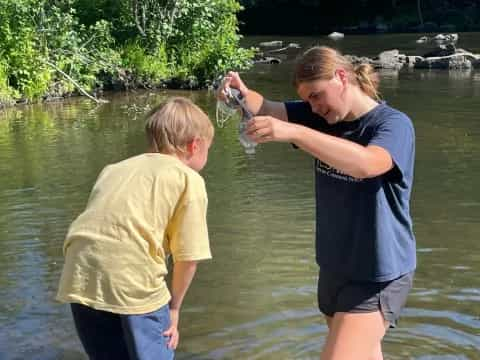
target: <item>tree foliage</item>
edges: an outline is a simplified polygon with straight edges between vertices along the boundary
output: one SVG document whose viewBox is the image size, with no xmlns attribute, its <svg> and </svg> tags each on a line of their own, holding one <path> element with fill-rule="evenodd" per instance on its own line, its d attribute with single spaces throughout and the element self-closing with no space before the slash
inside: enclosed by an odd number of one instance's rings
<svg viewBox="0 0 480 360">
<path fill-rule="evenodd" d="M 203 86 L 211 79 L 228 68 L 239 68 L 248 66 L 253 51 L 240 48 L 236 14 L 241 8 L 238 2 L 233 0 L 200 0 L 195 2 L 183 0 L 62 0 L 0 0 L 0 103 L 4 103 L 7 98 L 31 100 L 47 96 L 61 96 L 74 92 L 78 83 L 85 91 L 93 91 L 112 84 L 154 87 L 163 85 L 175 78 L 177 84 L 193 86 Z"/>
<path fill-rule="evenodd" d="M 253 54 L 251 50 L 242 49 L 238 45 L 240 38 L 236 14 L 241 8 L 238 2 L 233 0 L 129 0 L 131 12 L 122 14 L 125 26 L 123 33 L 131 33 L 136 31 L 136 39 L 150 53 L 162 48 L 170 65 L 169 70 L 174 77 L 182 83 L 187 79 L 191 85 L 204 83 L 231 68 L 245 68 Z"/>
</svg>

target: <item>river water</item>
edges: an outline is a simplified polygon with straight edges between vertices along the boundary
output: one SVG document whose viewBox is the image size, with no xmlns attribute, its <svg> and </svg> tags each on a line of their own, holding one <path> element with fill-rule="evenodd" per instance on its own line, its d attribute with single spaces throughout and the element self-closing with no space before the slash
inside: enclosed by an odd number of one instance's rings
<svg viewBox="0 0 480 360">
<path fill-rule="evenodd" d="M 314 261 L 314 207 L 312 158 L 284 144 L 259 145 L 256 156 L 247 158 L 238 142 L 235 123 L 227 123 L 226 128 L 217 128 L 207 167 L 203 171 L 209 194 L 209 225 L 214 259 L 201 264 L 184 304 L 181 320 L 181 342 L 177 352 L 177 359 L 317 359 L 328 329 L 316 306 L 317 268 Z M 215 99 L 209 91 L 139 91 L 104 95 L 110 103 L 98 106 L 83 98 L 6 110 L 0 112 L 0 359 L 85 359 L 67 307 L 53 301 L 63 260 L 61 247 L 68 225 L 83 208 L 97 173 L 107 164 L 142 152 L 145 147 L 142 115 L 153 105 L 171 95 L 191 97 L 215 119 Z M 384 341 L 386 359 L 448 360 L 453 359 L 480 359 L 480 193 L 478 189 L 480 174 L 480 71 L 405 71 L 400 72 L 382 71 L 381 92 L 386 101 L 412 117 L 417 133 L 417 156 L 412 208 L 418 247 L 418 268 L 413 289 L 398 327 L 388 333 Z M 338 43 L 324 38 L 281 38 L 285 43 L 296 42 L 304 49 L 313 44 L 333 45 L 350 54 L 372 56 L 384 50 L 396 48 L 409 54 L 419 53 L 414 35 L 348 36 Z M 243 75 L 246 83 L 274 100 L 293 99 L 297 96 L 291 85 L 292 62 L 297 53 L 282 54 L 283 63 L 279 65 L 258 65 Z M 480 54 L 480 33 L 460 34 L 459 46 Z M 278 38 L 263 37 L 243 39 L 247 45 Z"/>
</svg>

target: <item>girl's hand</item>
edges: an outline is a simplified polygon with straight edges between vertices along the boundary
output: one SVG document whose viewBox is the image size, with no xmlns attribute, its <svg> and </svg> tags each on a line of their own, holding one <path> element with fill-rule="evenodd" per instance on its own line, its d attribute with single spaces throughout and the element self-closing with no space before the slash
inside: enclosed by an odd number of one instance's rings
<svg viewBox="0 0 480 360">
<path fill-rule="evenodd" d="M 292 136 L 293 124 L 278 119 L 271 116 L 254 116 L 249 122 L 247 128 L 247 135 L 253 140 L 258 143 L 263 143 L 272 141 L 285 142 L 292 142 Z"/>
<path fill-rule="evenodd" d="M 178 345 L 179 341 L 178 323 L 179 321 L 179 311 L 171 308 L 170 312 L 171 324 L 169 328 L 165 331 L 163 332 L 163 336 L 167 337 L 171 337 L 170 338 L 167 345 L 168 347 L 175 350 Z"/>
<path fill-rule="evenodd" d="M 234 88 L 240 91 L 241 95 L 244 97 L 248 94 L 248 89 L 242 80 L 237 72 L 230 71 L 226 74 L 221 83 L 218 89 L 217 93 L 217 97 L 222 100 L 225 100 L 226 93 L 228 88 Z"/>
</svg>

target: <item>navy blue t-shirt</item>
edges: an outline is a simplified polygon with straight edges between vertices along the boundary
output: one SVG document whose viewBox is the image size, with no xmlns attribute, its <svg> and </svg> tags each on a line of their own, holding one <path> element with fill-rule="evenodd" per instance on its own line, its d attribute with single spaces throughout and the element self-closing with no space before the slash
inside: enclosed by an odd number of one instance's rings
<svg viewBox="0 0 480 360">
<path fill-rule="evenodd" d="M 414 270 L 416 266 L 416 247 L 412 227 L 409 204 L 413 179 L 415 148 L 415 137 L 413 125 L 406 115 L 382 102 L 368 113 L 353 121 L 345 121 L 330 125 L 320 116 L 312 112 L 310 105 L 306 101 L 285 102 L 289 121 L 366 146 L 377 145 L 388 151 L 394 161 L 394 167 L 385 174 L 373 178 L 363 179 L 355 178 L 341 172 L 315 158 L 316 200 L 316 260 L 321 269 L 341 274 L 353 280 L 361 280 L 378 282 L 391 280 Z"/>
</svg>

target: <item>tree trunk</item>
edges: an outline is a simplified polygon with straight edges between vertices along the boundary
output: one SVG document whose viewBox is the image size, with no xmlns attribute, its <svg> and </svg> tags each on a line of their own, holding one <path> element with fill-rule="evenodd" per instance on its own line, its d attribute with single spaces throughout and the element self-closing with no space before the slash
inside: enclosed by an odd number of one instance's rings
<svg viewBox="0 0 480 360">
<path fill-rule="evenodd" d="M 146 37 L 144 19 L 142 18 L 142 22 L 141 24 L 139 10 L 139 6 L 141 6 L 138 2 L 138 0 L 132 0 L 132 9 L 135 22 L 136 26 L 140 33 L 143 37 Z M 145 13 L 144 10 L 142 14 L 143 16 L 141 17 L 144 17 Z"/>
<path fill-rule="evenodd" d="M 420 25 L 423 30 L 424 24 L 422 13 L 421 6 L 421 0 L 417 0 L 417 8 L 420 24 Z"/>
</svg>

